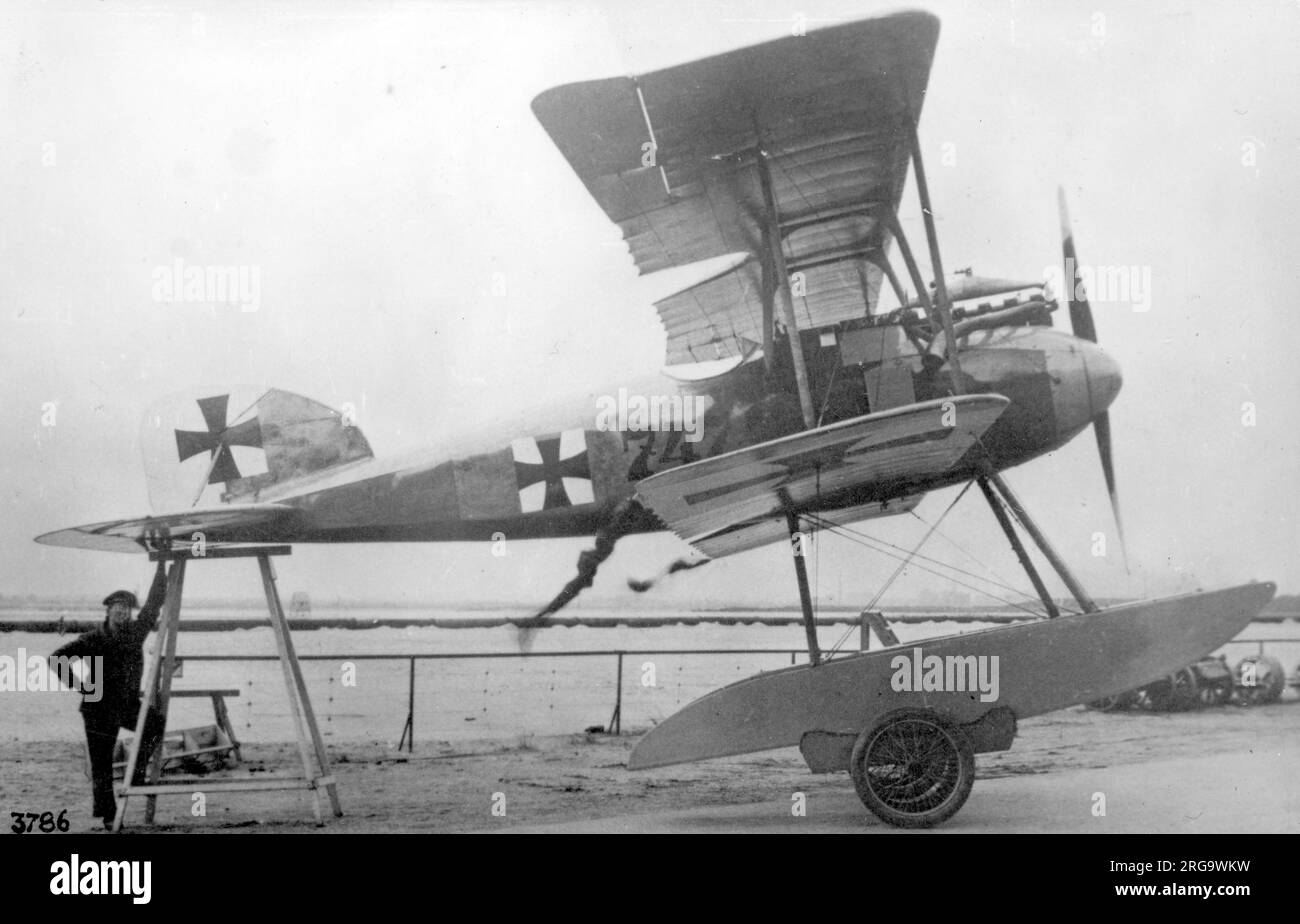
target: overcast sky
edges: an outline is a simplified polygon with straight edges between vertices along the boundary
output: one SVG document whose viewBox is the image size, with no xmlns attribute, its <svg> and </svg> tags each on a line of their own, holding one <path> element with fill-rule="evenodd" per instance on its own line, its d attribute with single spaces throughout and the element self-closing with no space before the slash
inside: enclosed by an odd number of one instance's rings
<svg viewBox="0 0 1300 924">
<path fill-rule="evenodd" d="M 144 588 L 150 567 L 141 558 L 36 546 L 31 537 L 56 528 L 148 512 L 138 435 L 144 408 L 169 391 L 201 385 L 273 385 L 358 410 L 358 422 L 380 457 L 435 445 L 487 415 L 594 388 L 608 391 L 659 366 L 664 336 L 651 307 L 657 283 L 637 277 L 621 240 L 532 117 L 529 100 L 554 84 L 641 72 L 789 34 L 798 12 L 812 28 L 894 7 L 803 1 L 797 3 L 199 4 L 159 10 L 137 4 L 7 4 L 0 14 L 0 478 L 0 592 L 101 595 L 116 586 Z M 1091 432 L 1008 477 L 1095 594 L 1148 594 L 1267 578 L 1300 592 L 1293 564 L 1300 538 L 1297 253 L 1300 249 L 1300 3 L 1087 3 L 923 3 L 943 20 L 920 130 L 947 267 L 1038 278 L 1059 256 L 1054 189 L 1066 185 L 1083 262 L 1151 271 L 1150 310 L 1095 304 L 1100 341 L 1121 362 L 1126 382 L 1111 413 L 1132 576 L 1115 554 L 1091 555 L 1093 533 L 1113 531 Z M 282 587 L 324 597 L 543 602 L 570 576 L 581 540 L 515 543 L 503 559 L 473 545 L 299 547 L 281 567 Z M 778 545 L 676 577 L 637 602 L 664 605 L 797 601 L 785 547 Z M 160 303 L 153 298 L 154 270 L 176 261 L 258 268 L 259 310 Z M 949 515 L 933 554 L 977 570 L 958 545 L 1025 587 L 988 511 L 971 495 Z M 894 563 L 839 540 L 818 543 L 820 596 L 864 604 Z M 675 538 L 628 539 L 602 573 L 592 599 L 624 601 L 626 577 L 651 575 L 684 549 Z M 254 596 L 251 564 L 194 568 L 194 594 Z M 952 588 L 927 574 L 910 574 L 884 602 L 911 602 Z M 906 546 L 926 529 L 912 517 L 872 523 L 873 535 Z M 954 497 L 942 491 L 917 510 L 932 522 Z M 919 241 L 918 211 L 909 188 L 904 223 Z"/>
</svg>

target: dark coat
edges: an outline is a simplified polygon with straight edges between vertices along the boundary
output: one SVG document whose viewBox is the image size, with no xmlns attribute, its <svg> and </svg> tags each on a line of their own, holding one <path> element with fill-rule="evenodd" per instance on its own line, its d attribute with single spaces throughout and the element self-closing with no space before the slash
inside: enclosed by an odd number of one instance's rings
<svg viewBox="0 0 1300 924">
<path fill-rule="evenodd" d="M 161 568 L 156 575 L 148 597 L 136 618 L 115 631 L 110 631 L 105 620 L 105 625 L 85 633 L 52 653 L 51 658 L 76 656 L 82 659 L 102 658 L 102 670 L 94 678 L 101 694 L 96 702 L 84 697 L 80 709 L 88 717 L 103 718 L 106 722 L 126 720 L 134 724 L 143 672 L 143 641 L 156 624 L 166 593 L 166 579 Z M 90 661 L 88 668 L 94 671 L 94 662 Z"/>
</svg>

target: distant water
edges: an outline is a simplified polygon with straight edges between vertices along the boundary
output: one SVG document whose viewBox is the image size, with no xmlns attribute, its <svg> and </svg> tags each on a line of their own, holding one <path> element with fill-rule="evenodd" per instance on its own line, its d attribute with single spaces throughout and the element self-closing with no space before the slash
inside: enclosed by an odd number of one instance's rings
<svg viewBox="0 0 1300 924">
<path fill-rule="evenodd" d="M 623 728 L 643 730 L 708 691 L 759 672 L 790 665 L 792 649 L 804 661 L 804 633 L 799 625 L 784 627 L 695 625 L 691 626 L 543 629 L 526 632 L 512 627 L 460 629 L 426 627 L 304 631 L 293 634 L 320 726 L 327 741 L 397 743 L 407 716 L 411 656 L 480 653 L 492 658 L 416 660 L 414 714 L 417 748 L 422 744 L 571 733 L 608 724 L 621 688 Z M 239 738 L 251 742 L 292 740 L 294 734 L 283 679 L 269 627 L 222 632 L 181 632 L 177 652 L 186 661 L 175 688 L 228 688 L 240 691 L 227 704 Z M 75 693 L 0 693 L 0 739 L 80 741 L 81 730 Z M 0 655 L 47 654 L 72 637 L 43 633 L 0 633 Z M 989 627 L 985 624 L 949 622 L 894 625 L 904 642 Z M 212 723 L 211 709 L 206 700 L 180 699 L 173 701 L 169 727 L 179 728 Z M 825 650 L 842 641 L 843 650 L 858 650 L 857 627 L 821 627 L 818 641 Z M 1296 623 L 1252 624 L 1243 638 L 1300 638 Z M 1267 649 L 1291 672 L 1300 658 L 1300 643 L 1277 643 Z M 560 656 L 558 652 L 605 652 L 618 649 L 639 653 L 625 655 L 620 688 L 615 654 Z M 1256 649 L 1253 645 L 1231 644 L 1225 650 L 1231 663 Z M 264 661 L 204 661 L 211 655 L 271 656 Z M 688 649 L 738 649 L 736 654 L 672 654 Z M 231 610 L 200 611 L 186 617 L 231 618 Z M 395 655 L 396 660 L 370 659 L 363 655 Z M 263 617 L 249 609 L 249 623 Z M 782 649 L 784 653 L 761 653 L 761 649 Z"/>
</svg>

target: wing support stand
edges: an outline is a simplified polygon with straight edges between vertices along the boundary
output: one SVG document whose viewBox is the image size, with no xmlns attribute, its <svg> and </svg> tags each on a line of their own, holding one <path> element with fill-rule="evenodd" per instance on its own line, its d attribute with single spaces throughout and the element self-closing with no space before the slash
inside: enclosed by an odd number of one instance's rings
<svg viewBox="0 0 1300 924">
<path fill-rule="evenodd" d="M 316 825 L 324 826 L 321 792 L 325 791 L 335 818 L 342 815 L 335 779 L 330 775 L 329 764 L 276 585 L 271 556 L 290 554 L 290 546 L 260 546 L 256 547 L 208 549 L 201 557 L 186 550 L 150 552 L 151 561 L 171 560 L 164 609 L 158 631 L 157 656 L 151 660 L 136 724 L 135 736 L 129 748 L 126 772 L 119 794 L 113 832 L 121 830 L 129 800 L 140 795 L 146 797 L 145 822 L 153 825 L 158 795 L 191 795 L 195 792 L 239 792 L 273 790 L 309 790 L 312 794 Z M 258 562 L 272 630 L 287 689 L 302 767 L 302 775 L 208 781 L 160 783 L 163 752 L 161 740 L 154 751 L 142 786 L 133 783 L 149 711 L 156 706 L 165 723 L 170 697 L 185 572 L 189 561 L 254 556 Z"/>
<path fill-rule="evenodd" d="M 787 492 L 783 489 L 777 492 L 783 504 L 790 540 L 801 604 L 802 617 L 806 636 L 811 666 L 816 667 L 821 663 L 821 654 L 817 637 L 815 619 L 804 554 L 804 535 L 800 529 L 799 516 L 794 510 Z"/>
</svg>

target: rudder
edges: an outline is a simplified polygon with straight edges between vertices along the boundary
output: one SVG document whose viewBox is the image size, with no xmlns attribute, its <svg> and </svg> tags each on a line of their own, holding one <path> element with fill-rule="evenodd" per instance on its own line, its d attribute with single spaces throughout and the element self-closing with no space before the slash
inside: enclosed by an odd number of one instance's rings
<svg viewBox="0 0 1300 924">
<path fill-rule="evenodd" d="M 204 501 L 229 503 L 252 502 L 267 487 L 374 456 L 365 436 L 339 412 L 315 400 L 280 389 L 263 390 L 235 387 L 191 392 L 160 401 L 147 412 L 141 436 L 150 500 L 155 511 L 185 509 Z"/>
</svg>

